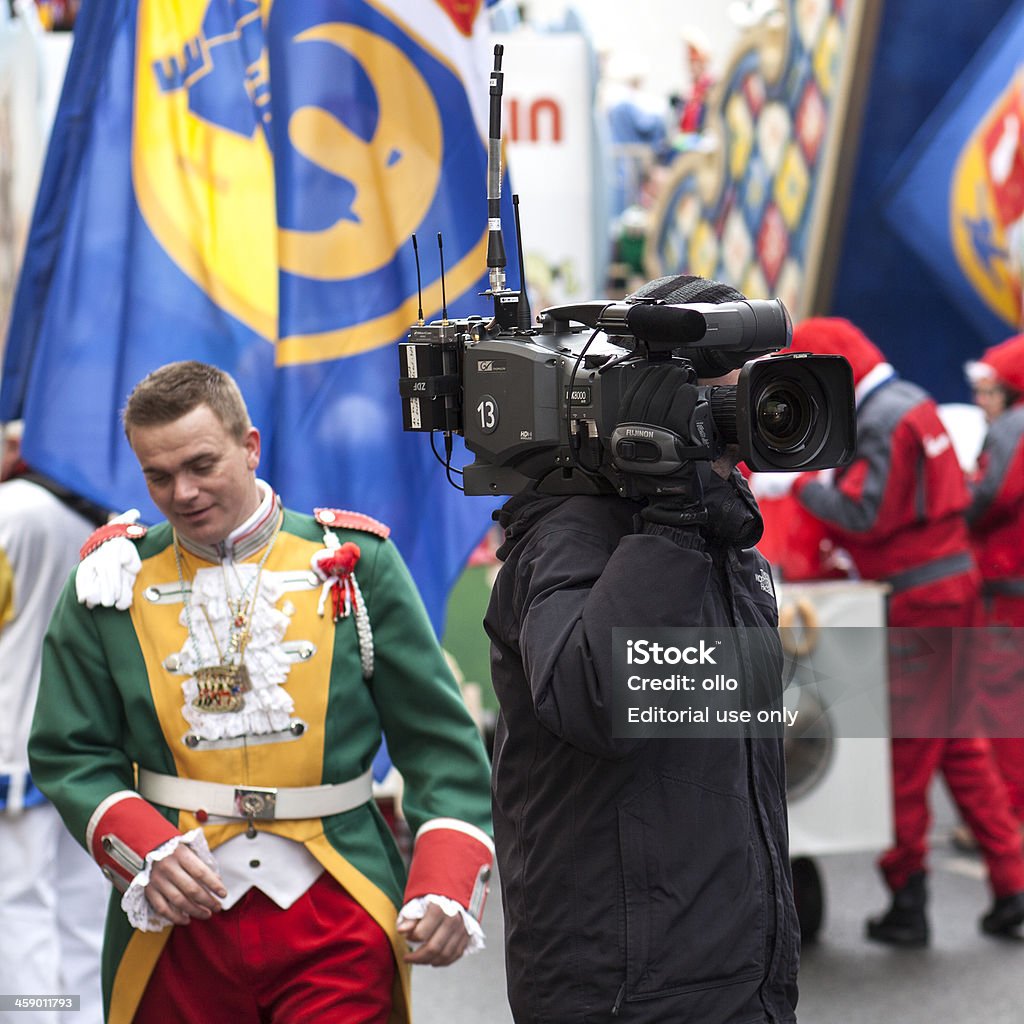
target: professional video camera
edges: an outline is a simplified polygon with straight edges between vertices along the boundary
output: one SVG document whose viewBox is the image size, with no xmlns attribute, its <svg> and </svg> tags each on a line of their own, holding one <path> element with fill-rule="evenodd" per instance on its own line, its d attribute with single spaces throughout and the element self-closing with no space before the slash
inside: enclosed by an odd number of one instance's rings
<svg viewBox="0 0 1024 1024">
<path fill-rule="evenodd" d="M 635 476 L 672 474 L 686 459 L 716 459 L 733 442 L 752 471 L 810 470 L 845 465 L 853 456 L 855 441 L 853 382 L 849 364 L 840 357 L 793 353 L 762 358 L 791 344 L 791 319 L 781 300 L 748 300 L 709 304 L 673 304 L 646 297 L 621 302 L 595 301 L 548 308 L 532 324 L 526 292 L 505 289 L 500 220 L 500 170 L 495 174 L 501 89 L 501 46 L 496 46 L 491 85 L 491 145 L 488 173 L 489 230 L 488 261 L 494 316 L 435 321 L 414 325 L 400 347 L 403 426 L 408 431 L 441 431 L 445 438 L 445 463 L 451 476 L 451 435 L 460 434 L 476 460 L 462 470 L 466 494 L 512 495 L 535 483 L 541 492 L 559 494 L 612 492 L 635 497 Z M 618 423 L 621 400 L 638 373 L 651 363 L 670 361 L 686 368 L 692 383 L 741 370 L 737 385 L 702 385 L 687 438 L 654 424 Z"/>
</svg>

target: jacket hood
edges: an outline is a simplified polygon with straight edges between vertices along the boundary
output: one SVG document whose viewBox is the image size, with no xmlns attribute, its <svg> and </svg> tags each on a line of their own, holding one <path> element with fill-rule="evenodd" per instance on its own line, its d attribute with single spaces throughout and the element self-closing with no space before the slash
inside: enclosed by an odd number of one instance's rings
<svg viewBox="0 0 1024 1024">
<path fill-rule="evenodd" d="M 979 362 L 990 369 L 997 379 L 1015 391 L 1024 393 L 1024 334 L 1019 334 L 995 346 L 988 348 L 981 357 Z"/>
<path fill-rule="evenodd" d="M 812 353 L 821 355 L 836 354 L 845 357 L 852 367 L 855 386 L 875 367 L 885 362 L 884 355 L 856 326 L 846 319 L 825 317 L 806 319 L 794 327 L 792 345 L 787 351 Z"/>
</svg>

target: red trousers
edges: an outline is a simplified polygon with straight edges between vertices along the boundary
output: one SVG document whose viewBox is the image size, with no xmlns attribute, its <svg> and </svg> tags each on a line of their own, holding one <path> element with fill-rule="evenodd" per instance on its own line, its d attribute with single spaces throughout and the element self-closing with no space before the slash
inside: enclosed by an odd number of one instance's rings
<svg viewBox="0 0 1024 1024">
<path fill-rule="evenodd" d="M 955 696 L 968 669 L 967 663 L 976 652 L 964 647 L 964 628 L 980 624 L 981 607 L 964 578 L 964 591 L 956 601 L 952 599 L 953 580 L 891 599 L 889 609 L 890 642 L 889 666 L 893 730 L 892 751 L 895 845 L 878 861 L 890 889 L 902 889 L 911 875 L 925 869 L 930 814 L 927 791 L 936 772 L 940 771 L 965 823 L 973 831 L 986 862 L 991 889 L 996 897 L 1024 891 L 1024 858 L 1021 836 L 1005 785 L 995 765 L 989 739 L 941 737 L 971 735 L 958 730 L 961 719 Z"/>
<path fill-rule="evenodd" d="M 282 910 L 255 888 L 230 909 L 174 929 L 150 979 L 134 1019 L 136 1024 L 355 1024 L 385 1024 L 390 1015 L 396 966 L 389 939 L 380 927 L 326 872 L 287 910 Z"/>
<path fill-rule="evenodd" d="M 994 738 L 990 741 L 992 752 L 996 765 L 1006 787 L 1013 813 L 1020 827 L 1024 829 L 1024 738 Z"/>
<path fill-rule="evenodd" d="M 979 723 L 978 734 L 989 736 L 992 755 L 1008 794 L 1012 810 L 1019 824 L 1024 822 L 1024 740 L 1021 736 L 1024 725 L 1024 666 L 1021 661 L 1020 640 L 1024 630 L 1019 628 L 1003 633 L 999 627 L 990 626 L 975 632 L 979 635 L 974 649 L 981 649 L 972 666 L 978 677 L 975 689 L 975 717 Z"/>
<path fill-rule="evenodd" d="M 1021 661 L 1021 641 L 1024 628 L 1024 599 L 997 595 L 985 601 L 985 629 L 979 631 L 971 666 L 977 674 L 975 690 L 979 697 L 978 705 L 982 728 L 991 738 L 992 753 L 1007 789 L 1014 813 L 1019 823 L 1024 824 L 1024 737 L 1024 666 Z"/>
<path fill-rule="evenodd" d="M 893 790 L 895 827 L 895 845 L 878 862 L 892 890 L 901 889 L 911 875 L 925 869 L 929 823 L 928 788 L 937 770 L 941 772 L 961 815 L 977 839 L 988 869 L 990 885 L 996 898 L 1024 890 L 1024 858 L 1020 831 L 1010 809 L 1005 789 L 994 765 L 987 740 L 981 739 L 896 739 L 892 741 Z"/>
</svg>

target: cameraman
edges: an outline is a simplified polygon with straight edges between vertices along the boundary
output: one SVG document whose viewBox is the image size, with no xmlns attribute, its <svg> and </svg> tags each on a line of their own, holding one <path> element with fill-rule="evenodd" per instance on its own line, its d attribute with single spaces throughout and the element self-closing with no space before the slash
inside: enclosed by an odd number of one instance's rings
<svg viewBox="0 0 1024 1024">
<path fill-rule="evenodd" d="M 599 495 L 547 496 L 531 491 L 514 496 L 497 515 L 505 531 L 502 562 L 484 623 L 492 643 L 492 677 L 501 708 L 495 743 L 493 775 L 494 824 L 504 901 L 509 999 L 517 1024 L 546 1021 L 697 1022 L 701 1024 L 772 1024 L 795 1021 L 798 934 L 789 875 L 782 740 L 744 737 L 624 740 L 612 739 L 612 629 L 616 627 L 733 626 L 776 627 L 777 610 L 766 563 L 752 547 L 762 528 L 756 505 L 729 456 L 714 464 L 687 462 L 646 501 Z M 624 397 L 618 420 L 662 426 L 686 438 L 698 393 L 678 364 L 648 366 Z M 673 302 L 720 302 L 744 298 L 729 287 L 699 278 L 673 277 L 651 282 L 638 292 Z M 636 476 L 637 488 L 650 494 L 652 478 Z"/>
</svg>

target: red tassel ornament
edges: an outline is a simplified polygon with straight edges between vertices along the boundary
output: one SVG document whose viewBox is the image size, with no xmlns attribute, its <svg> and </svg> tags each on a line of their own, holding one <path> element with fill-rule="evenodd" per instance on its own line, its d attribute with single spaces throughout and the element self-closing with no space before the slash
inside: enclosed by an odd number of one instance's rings
<svg viewBox="0 0 1024 1024">
<path fill-rule="evenodd" d="M 324 580 L 318 610 L 319 615 L 324 616 L 328 593 L 330 594 L 332 619 L 336 624 L 341 618 L 348 617 L 358 605 L 358 593 L 352 574 L 361 554 L 359 546 L 352 542 L 346 542 L 338 547 L 326 548 L 315 555 L 312 560 L 312 567 L 320 579 Z"/>
</svg>

